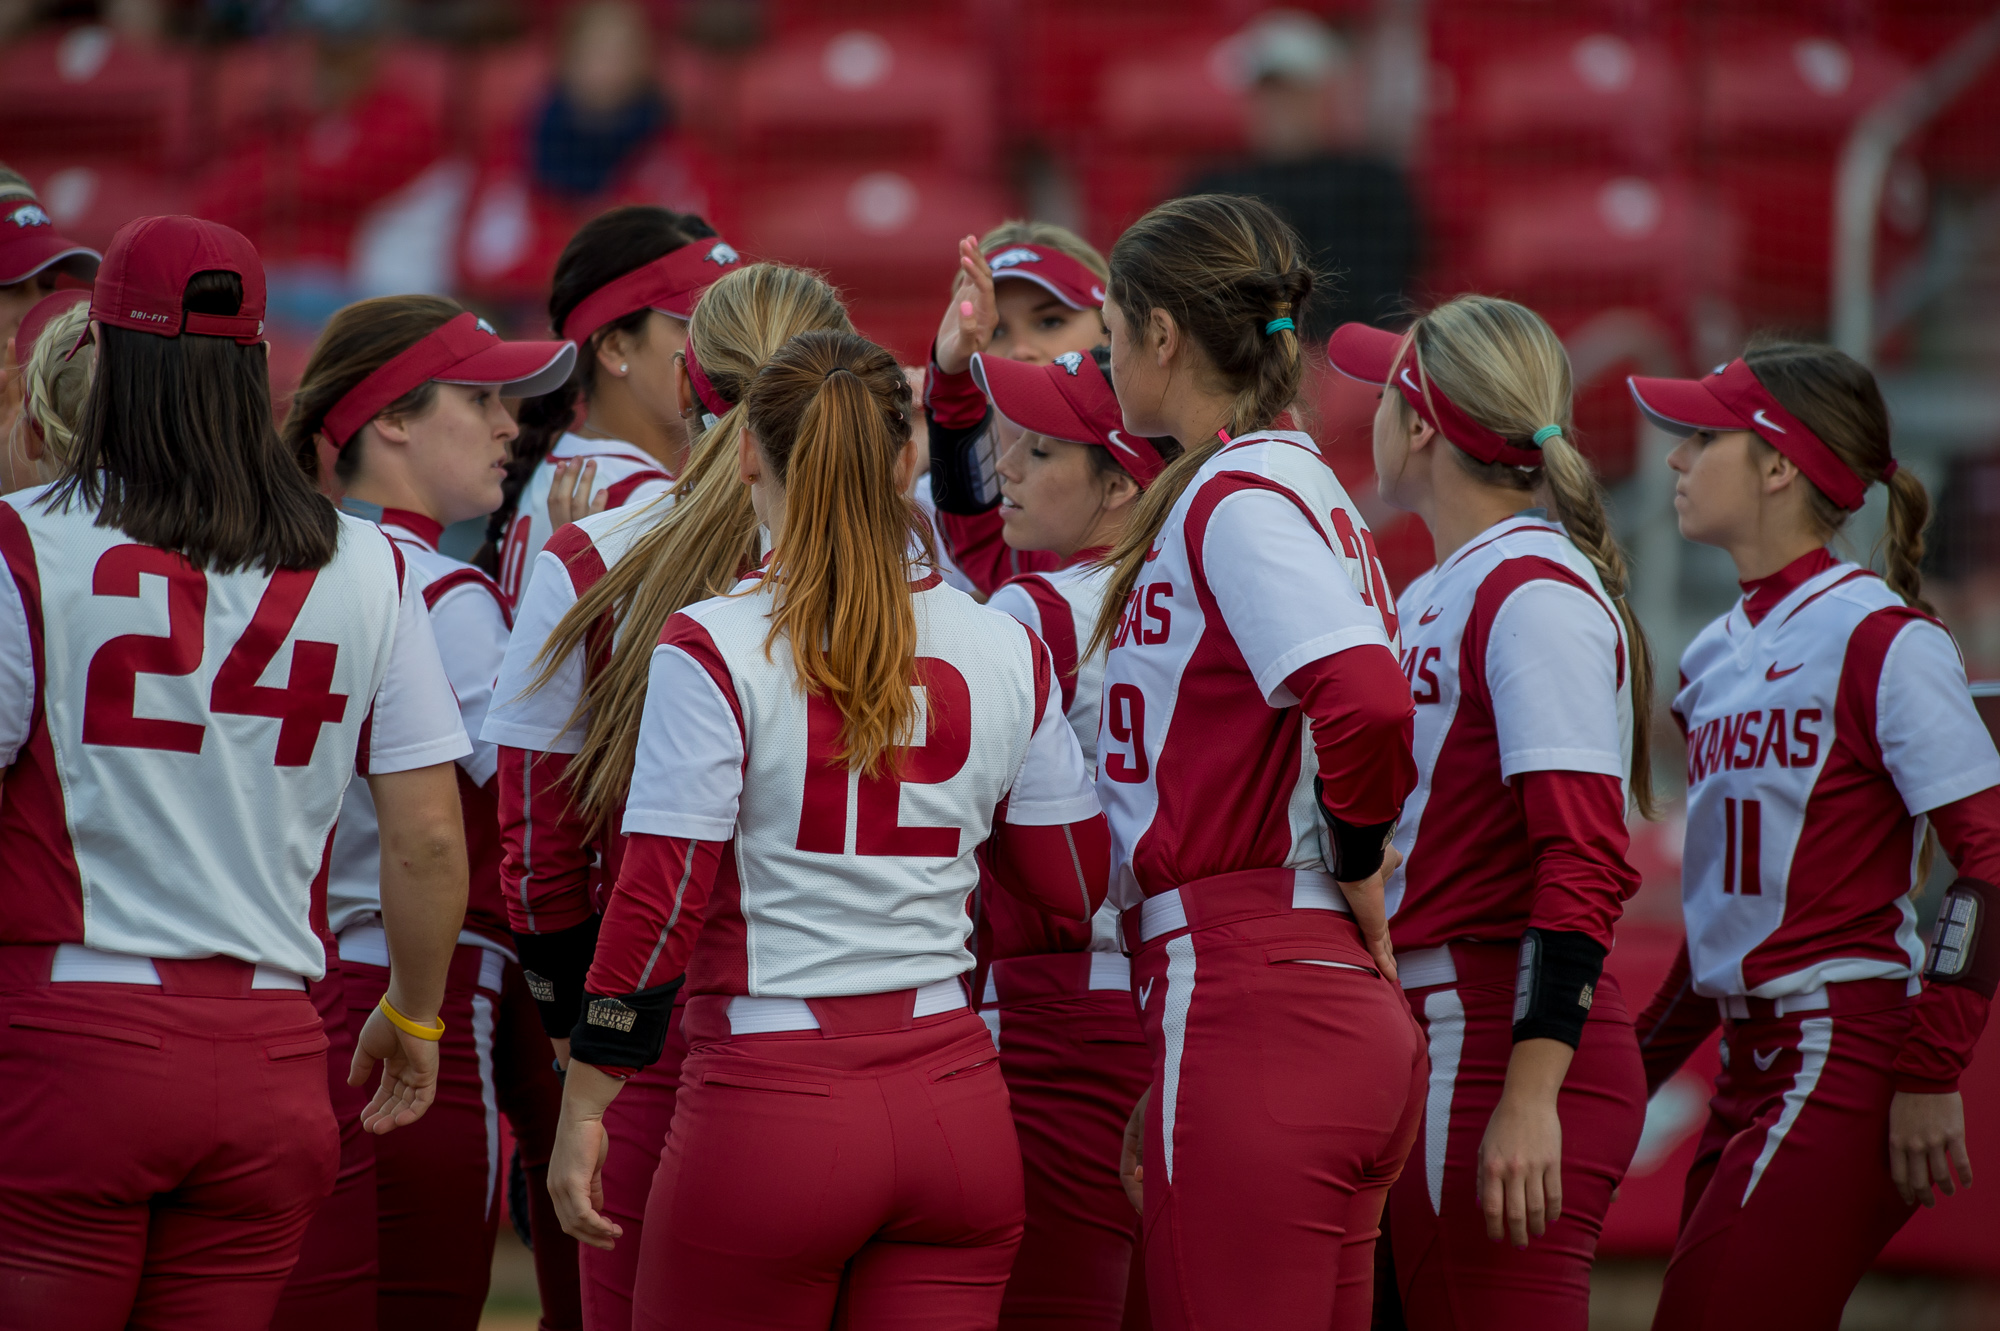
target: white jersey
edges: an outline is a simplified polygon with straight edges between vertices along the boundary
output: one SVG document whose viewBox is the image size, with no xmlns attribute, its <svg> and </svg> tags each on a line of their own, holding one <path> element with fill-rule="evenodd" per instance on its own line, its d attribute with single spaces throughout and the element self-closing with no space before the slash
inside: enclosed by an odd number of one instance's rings
<svg viewBox="0 0 2000 1331">
<path fill-rule="evenodd" d="M 831 700 L 802 693 L 783 639 L 766 648 L 772 593 L 752 582 L 675 615 L 655 652 L 624 832 L 733 842 L 738 886 L 732 901 L 719 888 L 690 970 L 704 991 L 805 998 L 888 992 L 948 980 L 972 968 L 967 901 L 979 878 L 974 850 L 989 837 L 1003 800 L 1007 823 L 1056 826 L 1090 818 L 1098 808 L 1074 735 L 1064 721 L 1046 649 L 1017 622 L 974 603 L 930 573 L 914 584 L 919 685 L 929 716 L 924 740 L 905 749 L 901 777 L 853 773 L 834 757 L 841 720 Z"/>
<path fill-rule="evenodd" d="M 342 515 L 336 556 L 320 571 L 206 573 L 167 551 L 135 543 L 75 503 L 52 511 L 41 503 L 46 487 L 0 500 L 0 548 L 12 576 L 0 591 L 0 618 L 27 631 L 0 632 L 0 761 L 8 767 L 0 812 L 0 862 L 7 866 L 8 891 L 0 902 L 0 942 L 75 943 L 102 951 L 160 958 L 228 956 L 309 979 L 324 975 L 318 883 L 342 794 L 356 769 L 381 774 L 450 762 L 470 752 L 418 585 L 377 527 Z"/>
<path fill-rule="evenodd" d="M 1682 890 L 1693 982 L 1702 995 L 1776 997 L 1812 990 L 1830 981 L 1915 977 L 1924 959 L 1910 893 L 1926 812 L 2000 784 L 2000 758 L 1972 703 L 1957 646 L 1937 622 L 1910 608 L 1875 573 L 1822 555 L 1822 569 L 1803 579 L 1753 625 L 1742 602 L 1705 629 L 1687 649 L 1673 709 L 1688 737 L 1688 807 Z"/>
<path fill-rule="evenodd" d="M 509 620 L 503 593 L 482 571 L 437 551 L 438 525 L 418 516 L 388 509 L 379 524 L 404 558 L 412 582 L 429 610 L 443 666 L 457 700 L 457 709 L 467 735 L 478 736 L 509 639 Z M 380 908 L 380 833 L 375 804 L 366 779 L 358 775 L 350 782 L 341 806 L 329 860 L 327 903 L 329 926 L 336 936 L 355 924 L 377 924 Z M 458 765 L 472 786 L 486 786 L 497 770 L 497 745 L 475 737 Z M 467 930 L 461 941 L 487 943 L 483 935 Z"/>
<path fill-rule="evenodd" d="M 499 584 L 511 603 L 518 600 L 537 556 L 555 532 L 547 508 L 559 461 L 595 461 L 597 468 L 592 492 L 608 490 L 608 510 L 641 508 L 670 491 L 675 479 L 657 459 L 636 446 L 622 440 L 590 439 L 568 431 L 537 466 L 519 495 L 516 514 L 499 552 Z"/>
<path fill-rule="evenodd" d="M 1284 681 L 1304 665 L 1356 647 L 1397 645 L 1395 613 L 1367 525 L 1313 441 L 1301 432 L 1269 431 L 1236 439 L 1204 463 L 1170 512 L 1130 598 L 1106 662 L 1097 787 L 1109 821 L 1114 856 L 1110 898 L 1120 908 L 1201 878 L 1259 867 L 1327 873 L 1323 824 L 1311 784 L 1318 767 L 1311 736 Z"/>
</svg>

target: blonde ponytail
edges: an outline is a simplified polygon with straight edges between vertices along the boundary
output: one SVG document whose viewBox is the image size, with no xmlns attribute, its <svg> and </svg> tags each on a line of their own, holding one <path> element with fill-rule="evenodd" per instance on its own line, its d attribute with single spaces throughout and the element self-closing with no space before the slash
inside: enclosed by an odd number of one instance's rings
<svg viewBox="0 0 2000 1331">
<path fill-rule="evenodd" d="M 67 462 L 73 452 L 95 358 L 95 347 L 87 342 L 65 359 L 89 323 L 88 303 L 84 301 L 51 318 L 38 337 L 22 375 L 25 412 L 39 425 L 48 450 L 48 459 L 42 468 L 45 476 Z M 17 420 L 15 428 L 26 428 L 26 420 Z"/>
</svg>

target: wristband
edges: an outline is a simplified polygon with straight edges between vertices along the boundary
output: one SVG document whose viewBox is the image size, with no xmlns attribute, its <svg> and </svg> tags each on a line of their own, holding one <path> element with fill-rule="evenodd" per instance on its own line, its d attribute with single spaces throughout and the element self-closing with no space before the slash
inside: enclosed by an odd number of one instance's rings
<svg viewBox="0 0 2000 1331">
<path fill-rule="evenodd" d="M 1554 1038 L 1574 1048 L 1579 1046 L 1607 950 L 1586 935 L 1571 931 L 1530 928 L 1525 932 L 1520 945 L 1512 1029 L 1514 1043 L 1533 1038 Z"/>
<path fill-rule="evenodd" d="M 1988 917 L 2000 903 L 2000 889 L 1978 880 L 1960 877 L 1947 890 L 1939 910 L 1922 978 L 1929 984 L 1961 984 L 1991 1001 L 2000 985 L 2000 931 Z"/>
<path fill-rule="evenodd" d="M 436 1019 L 434 1025 L 422 1025 L 400 1013 L 391 1003 L 385 994 L 379 1002 L 378 1008 L 396 1028 L 415 1038 L 433 1042 L 440 1042 L 446 1026 L 441 1018 Z"/>
<path fill-rule="evenodd" d="M 622 995 L 601 995 L 586 993 L 582 1014 L 569 1034 L 571 1058 L 602 1068 L 645 1068 L 659 1060 L 665 1044 L 674 996 L 684 983 L 684 975 L 661 985 Z"/>
<path fill-rule="evenodd" d="M 594 956 L 601 917 L 593 915 L 581 923 L 565 930 L 542 934 L 517 932 L 513 934 L 525 981 L 539 1013 L 543 1029 L 553 1039 L 567 1036 L 577 1021 L 582 1005 L 585 979 Z"/>
<path fill-rule="evenodd" d="M 1322 778 L 1314 776 L 1315 801 L 1321 812 L 1328 831 L 1332 875 L 1340 882 L 1358 882 L 1370 878 L 1380 870 L 1390 838 L 1395 828 L 1395 821 L 1369 825 L 1355 825 L 1344 820 L 1327 808 L 1324 801 Z"/>
<path fill-rule="evenodd" d="M 929 420 L 932 501 L 941 512 L 974 517 L 995 508 L 1000 502 L 995 444 L 990 429 L 994 417 L 990 409 L 982 419 L 970 427 L 952 427 L 939 423 L 934 416 Z"/>
</svg>

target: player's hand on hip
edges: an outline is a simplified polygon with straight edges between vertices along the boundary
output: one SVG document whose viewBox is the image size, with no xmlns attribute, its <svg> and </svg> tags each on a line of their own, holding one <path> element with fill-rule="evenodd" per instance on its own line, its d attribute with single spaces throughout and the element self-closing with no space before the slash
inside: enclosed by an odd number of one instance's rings
<svg viewBox="0 0 2000 1331">
<path fill-rule="evenodd" d="M 1973 1178 L 1966 1142 L 1963 1102 L 1960 1093 L 1930 1094 L 1898 1091 L 1892 1098 L 1889 1117 L 1889 1160 L 1892 1179 L 1904 1203 L 1935 1207 L 1936 1191 L 1951 1196 L 1961 1187 L 1970 1188 Z"/>
<path fill-rule="evenodd" d="M 1143 1161 L 1145 1142 L 1145 1120 L 1152 1092 L 1150 1087 L 1140 1097 L 1129 1118 L 1123 1134 L 1119 1166 L 1120 1181 L 1128 1198 L 1135 1210 L 1143 1214 Z"/>
<path fill-rule="evenodd" d="M 371 1012 L 360 1034 L 348 1078 L 349 1086 L 364 1087 L 378 1062 L 381 1066 L 381 1082 L 360 1117 L 365 1130 L 378 1136 L 414 1123 L 427 1111 L 435 1097 L 439 1070 L 439 1042 L 415 1037 L 397 1028 L 379 1008 Z"/>
<path fill-rule="evenodd" d="M 935 346 L 936 361 L 941 371 L 948 374 L 964 373 L 969 367 L 971 356 L 987 347 L 998 325 L 997 299 L 991 271 L 979 249 L 977 239 L 968 235 L 959 242 L 959 274 L 950 305 L 941 322 Z"/>
<path fill-rule="evenodd" d="M 1477 1177 L 1478 1199 L 1489 1239 L 1525 1249 L 1531 1237 L 1541 1237 L 1560 1217 L 1562 1206 L 1562 1129 L 1554 1098 L 1503 1093 L 1487 1125 L 1479 1150 Z"/>
<path fill-rule="evenodd" d="M 1387 923 L 1385 897 L 1386 881 L 1402 863 L 1402 856 L 1392 847 L 1386 847 L 1380 869 L 1369 878 L 1353 882 L 1341 882 L 1339 886 L 1371 957 L 1384 977 L 1394 982 L 1398 974 Z"/>
<path fill-rule="evenodd" d="M 610 1143 L 602 1122 L 604 1097 L 594 1094 L 593 1080 L 615 1081 L 588 1064 L 572 1062 L 546 1180 L 562 1230 L 580 1242 L 604 1250 L 611 1250 L 623 1233 L 622 1227 L 604 1216 L 603 1169 Z"/>
</svg>

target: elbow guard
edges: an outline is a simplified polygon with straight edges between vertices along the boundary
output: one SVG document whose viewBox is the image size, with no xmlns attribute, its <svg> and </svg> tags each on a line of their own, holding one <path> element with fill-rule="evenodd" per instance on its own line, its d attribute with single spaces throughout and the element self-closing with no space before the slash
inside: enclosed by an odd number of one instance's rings
<svg viewBox="0 0 2000 1331">
<path fill-rule="evenodd" d="M 1989 917 L 2000 904 L 2000 889 L 1975 879 L 1960 878 L 1946 892 L 1936 922 L 1923 975 L 1927 984 L 1962 984 L 1990 1001 L 2000 985 L 2000 929 L 1994 928 Z"/>
<path fill-rule="evenodd" d="M 1314 795 L 1327 829 L 1332 873 L 1337 881 L 1351 883 L 1366 880 L 1379 871 L 1385 857 L 1385 852 L 1396 825 L 1394 821 L 1371 825 L 1353 825 L 1331 812 L 1325 805 L 1322 779 L 1314 776 Z"/>
<path fill-rule="evenodd" d="M 585 1007 L 569 1034 L 571 1057 L 596 1066 L 619 1068 L 645 1068 L 658 1061 L 664 1048 L 674 997 L 684 982 L 684 975 L 664 984 L 620 996 L 585 994 Z"/>
<path fill-rule="evenodd" d="M 582 923 L 565 930 L 547 934 L 513 933 L 517 951 L 524 969 L 524 979 L 535 1002 L 546 1034 L 555 1039 L 569 1035 L 581 1012 L 585 980 L 594 957 L 601 917 L 593 915 Z"/>
<path fill-rule="evenodd" d="M 1575 1049 L 1580 1043 L 1607 950 L 1582 933 L 1531 928 L 1526 931 L 1520 944 L 1512 1033 L 1514 1043 L 1533 1038 L 1557 1039 Z"/>
</svg>

